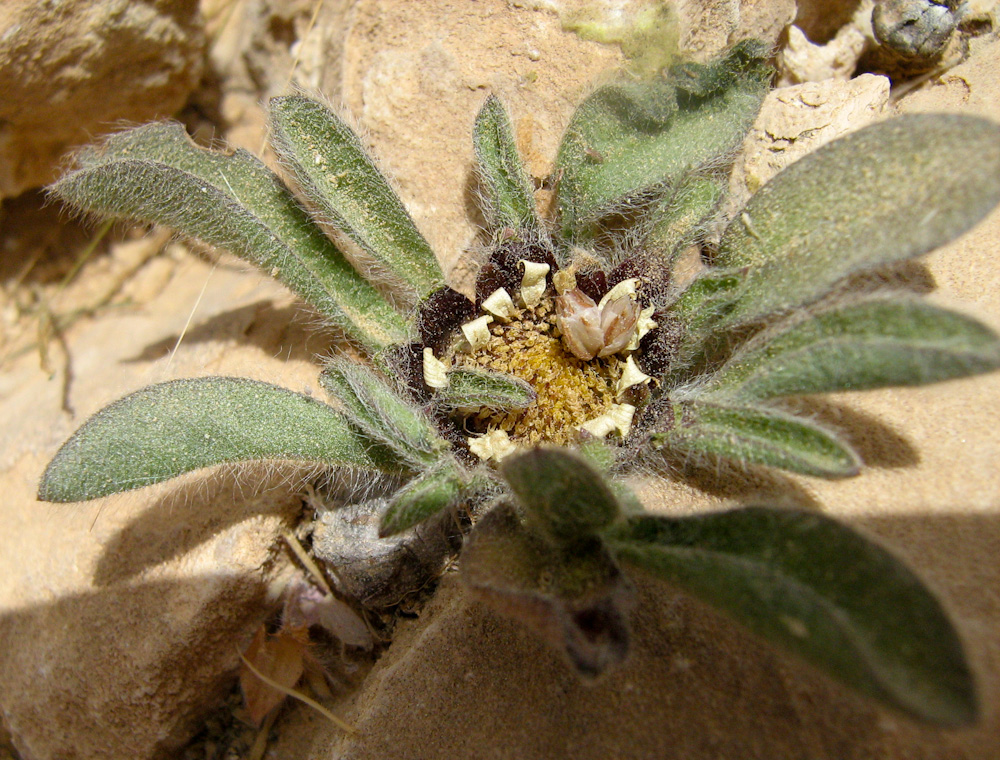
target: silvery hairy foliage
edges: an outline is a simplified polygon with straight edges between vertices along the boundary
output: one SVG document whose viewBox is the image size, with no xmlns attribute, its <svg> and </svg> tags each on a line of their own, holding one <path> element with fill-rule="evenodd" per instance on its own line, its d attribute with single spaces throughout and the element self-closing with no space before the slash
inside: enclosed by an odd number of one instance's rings
<svg viewBox="0 0 1000 760">
<path fill-rule="evenodd" d="M 958 635 L 936 598 L 912 572 L 878 544 L 822 514 L 755 503 L 720 513 L 680 517 L 648 513 L 626 484 L 629 474 L 725 463 L 734 468 L 769 467 L 820 478 L 853 478 L 864 464 L 844 435 L 784 400 L 819 393 L 933 383 L 995 370 L 1000 364 L 998 336 L 973 319 L 898 289 L 849 287 L 860 275 L 928 253 L 972 227 L 1000 201 L 1000 126 L 982 119 L 951 115 L 904 116 L 869 126 L 816 150 L 765 184 L 709 245 L 708 231 L 718 224 L 731 159 L 754 119 L 771 80 L 761 46 L 746 41 L 708 65 L 678 65 L 654 78 L 615 81 L 592 92 L 573 115 L 556 158 L 556 218 L 541 218 L 502 103 L 488 97 L 472 128 L 489 243 L 472 293 L 449 288 L 433 252 L 354 132 L 323 103 L 302 95 L 274 98 L 269 107 L 271 143 L 287 173 L 287 184 L 246 151 L 220 152 L 195 147 L 179 124 L 155 123 L 123 132 L 78 155 L 78 166 L 52 188 L 66 204 L 101 216 L 155 222 L 238 255 L 280 281 L 346 335 L 362 358 L 336 357 L 319 377 L 331 404 L 251 379 L 224 377 L 172 381 L 139 390 L 95 414 L 64 444 L 44 473 L 38 498 L 58 502 L 89 500 L 157 483 L 211 465 L 252 460 L 306 461 L 389 484 L 384 495 L 363 505 L 378 524 L 355 539 L 392 542 L 452 514 L 472 516 L 458 565 L 471 591 L 540 632 L 584 676 L 596 676 L 627 655 L 631 572 L 651 573 L 729 613 L 747 628 L 855 689 L 926 721 L 957 726 L 978 715 L 974 684 Z M 702 266 L 694 277 L 678 277 L 678 264 L 693 245 L 700 247 Z"/>
</svg>

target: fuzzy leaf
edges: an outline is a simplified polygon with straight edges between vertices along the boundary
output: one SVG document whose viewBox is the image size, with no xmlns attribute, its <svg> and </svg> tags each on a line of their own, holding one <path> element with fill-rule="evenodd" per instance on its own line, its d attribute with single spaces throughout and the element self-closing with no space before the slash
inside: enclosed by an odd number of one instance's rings
<svg viewBox="0 0 1000 760">
<path fill-rule="evenodd" d="M 310 398 L 272 385 L 240 378 L 213 377 L 169 382 L 144 388 L 111 404 L 90 418 L 60 449 L 43 474 L 38 496 L 43 501 L 62 502 L 83 501 L 154 484 L 191 471 L 218 464 L 254 460 L 296 460 L 369 470 L 399 471 L 400 467 L 389 453 L 356 432 L 333 408 Z"/>
<path fill-rule="evenodd" d="M 520 379 L 509 375 L 479 370 L 458 368 L 448 372 L 448 387 L 438 391 L 435 398 L 438 405 L 445 409 L 488 409 L 496 411 L 503 411 L 523 409 L 536 401 L 537 395 L 531 385 Z"/>
<path fill-rule="evenodd" d="M 383 516 L 380 527 L 380 537 L 386 537 L 401 532 L 444 510 L 456 506 L 467 490 L 468 480 L 456 462 L 448 457 L 402 488 L 393 496 L 388 509 Z"/>
<path fill-rule="evenodd" d="M 675 372 L 682 372 L 706 350 L 710 348 L 717 335 L 716 328 L 734 307 L 745 286 L 745 272 L 741 270 L 712 268 L 697 276 L 668 308 L 668 314 L 683 324 L 682 338 L 671 366 Z"/>
<path fill-rule="evenodd" d="M 559 186 L 559 206 L 563 236 L 572 239 L 588 236 L 590 224 L 608 213 L 618 210 L 652 190 L 672 186 L 694 169 L 718 164 L 735 150 L 751 125 L 766 92 L 771 72 L 763 62 L 767 54 L 762 44 L 748 40 L 734 47 L 727 55 L 691 77 L 692 67 L 675 69 L 671 78 L 611 85 L 600 88 L 580 105 L 573 117 L 560 146 L 556 169 L 561 175 Z"/>
<path fill-rule="evenodd" d="M 540 225 L 536 212 L 534 197 L 518 153 L 510 119 L 499 99 L 491 95 L 486 101 L 477 115 L 473 136 L 474 147 L 481 180 L 487 192 L 485 211 L 488 220 L 494 229 L 510 228 L 515 230 L 538 229 Z"/>
<path fill-rule="evenodd" d="M 346 235 L 363 250 L 381 278 L 387 272 L 391 284 L 404 284 L 411 294 L 422 299 L 445 284 L 443 275 L 431 248 L 417 229 L 402 203 L 364 149 L 359 138 L 337 115 L 317 101 L 298 95 L 273 98 L 269 106 L 272 145 L 291 172 L 306 197 L 318 210 L 322 219 Z"/>
<path fill-rule="evenodd" d="M 667 432 L 654 434 L 651 440 L 655 448 L 667 447 L 678 452 L 700 455 L 711 455 L 734 461 L 772 466 L 803 474 L 831 478 L 849 477 L 858 474 L 860 462 L 853 450 L 832 432 L 814 423 L 777 410 L 768 408 L 723 406 L 701 401 L 675 403 L 675 426 Z"/>
<path fill-rule="evenodd" d="M 714 177 L 692 176 L 681 181 L 675 191 L 656 205 L 650 212 L 652 223 L 646 242 L 646 247 L 659 252 L 667 263 L 667 268 L 671 269 L 679 253 L 699 238 L 705 223 L 715 210 L 725 190 L 724 183 Z"/>
<path fill-rule="evenodd" d="M 53 193 L 75 207 L 107 217 L 155 222 L 234 253 L 279 280 L 366 347 L 373 350 L 406 338 L 406 323 L 375 288 L 358 275 L 335 246 L 308 217 L 282 183 L 260 161 L 242 149 L 229 155 L 196 147 L 179 124 L 158 122 L 114 135 L 101 146 L 83 151 L 76 157 L 80 166 L 51 187 Z"/>
<path fill-rule="evenodd" d="M 915 575 L 889 553 L 847 527 L 819 514 L 754 507 L 727 512 L 683 518 L 644 516 L 615 527 L 607 536 L 612 551 L 619 557 L 684 588 L 727 613 L 759 635 L 800 656 L 855 689 L 929 722 L 951 725 L 971 724 L 978 715 L 974 687 L 958 636 L 938 602 Z"/>
<path fill-rule="evenodd" d="M 576 452 L 585 459 L 599 472 L 604 476 L 604 482 L 614 494 L 622 513 L 631 514 L 641 513 L 645 511 L 641 502 L 626 482 L 622 479 L 613 477 L 609 475 L 616 463 L 616 456 L 622 454 L 621 448 L 616 445 L 610 444 L 603 439 L 591 437 L 578 445 Z"/>
<path fill-rule="evenodd" d="M 924 384 L 1000 369 L 1000 342 L 994 333 L 974 319 L 912 299 L 877 298 L 835 308 L 761 334 L 738 352 L 710 381 L 704 391 L 713 398 L 747 401 L 788 395 Z"/>
<path fill-rule="evenodd" d="M 1000 201 L 1000 125 L 975 117 L 937 114 L 903 116 L 864 128 L 828 144 L 787 167 L 753 196 L 741 214 L 730 223 L 721 241 L 715 263 L 725 267 L 749 266 L 747 291 L 728 321 L 735 323 L 753 320 L 770 313 L 810 303 L 827 294 L 838 281 L 855 272 L 924 254 L 954 239 L 975 224 Z"/>
<path fill-rule="evenodd" d="M 557 543 L 568 544 L 591 537 L 615 520 L 620 511 L 618 500 L 610 486 L 588 460 L 563 448 L 535 448 L 525 453 L 505 459 L 501 467 L 501 474 L 525 510 L 532 525 Z"/>
<path fill-rule="evenodd" d="M 372 439 L 378 441 L 418 469 L 437 460 L 439 454 L 448 448 L 447 442 L 439 436 L 431 421 L 393 390 L 383 379 L 368 367 L 345 359 L 334 359 L 321 375 L 320 383 L 329 394 L 344 404 L 344 412 L 350 422 Z"/>
<path fill-rule="evenodd" d="M 524 527 L 512 505 L 502 503 L 489 512 L 476 524 L 462 551 L 461 579 L 482 600 L 501 612 L 532 628 L 549 644 L 565 654 L 581 676 L 594 677 L 623 660 L 628 650 L 629 632 L 625 613 L 631 600 L 628 587 L 620 571 L 599 539 L 593 538 L 568 546 L 554 545 Z"/>
</svg>

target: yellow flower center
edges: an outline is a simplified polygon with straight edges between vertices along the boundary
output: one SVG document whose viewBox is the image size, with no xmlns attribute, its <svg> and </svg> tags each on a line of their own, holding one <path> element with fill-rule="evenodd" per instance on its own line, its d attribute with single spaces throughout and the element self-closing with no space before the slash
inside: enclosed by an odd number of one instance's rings
<svg viewBox="0 0 1000 760">
<path fill-rule="evenodd" d="M 564 445 L 577 441 L 579 426 L 608 412 L 616 402 L 616 386 L 621 375 L 622 361 L 613 357 L 583 360 L 568 352 L 559 336 L 552 299 L 546 295 L 534 308 L 522 308 L 506 322 L 495 320 L 489 324 L 489 340 L 469 353 L 456 353 L 453 358 L 455 366 L 473 367 L 512 375 L 529 383 L 537 394 L 537 401 L 523 410 L 506 413 L 483 411 L 469 421 L 482 431 L 499 429 L 508 433 L 512 442 L 518 445 L 532 445 L 547 442 Z"/>
</svg>

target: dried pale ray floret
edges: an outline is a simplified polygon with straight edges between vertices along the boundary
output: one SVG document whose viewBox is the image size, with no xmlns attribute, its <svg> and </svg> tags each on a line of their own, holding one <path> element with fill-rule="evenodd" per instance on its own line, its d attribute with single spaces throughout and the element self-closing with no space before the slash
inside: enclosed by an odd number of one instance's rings
<svg viewBox="0 0 1000 760">
<path fill-rule="evenodd" d="M 620 282 L 612 288 L 603 296 L 597 306 L 602 309 L 610 302 L 619 300 L 627 297 L 634 301 L 636 301 L 638 278 L 630 278 Z"/>
<path fill-rule="evenodd" d="M 546 278 L 550 269 L 548 264 L 532 262 L 527 260 L 520 260 L 524 270 L 521 286 L 521 298 L 527 308 L 533 308 L 539 304 L 546 290 Z"/>
<path fill-rule="evenodd" d="M 448 387 L 449 383 L 447 375 L 447 365 L 443 362 L 435 357 L 431 348 L 425 347 L 423 350 L 423 370 L 424 382 L 428 387 L 436 389 L 443 389 Z"/>
<path fill-rule="evenodd" d="M 625 361 L 623 370 L 616 387 L 616 394 L 619 398 L 625 391 L 634 386 L 650 382 L 652 378 L 641 370 L 635 361 L 634 357 L 630 356 Z"/>
<path fill-rule="evenodd" d="M 494 429 L 481 436 L 473 437 L 469 442 L 469 450 L 483 461 L 492 460 L 498 462 L 516 451 L 517 447 L 510 439 L 508 433 L 501 429 Z"/>
<path fill-rule="evenodd" d="M 636 325 L 636 329 L 634 334 L 625 349 L 627 351 L 635 351 L 639 349 L 640 343 L 643 337 L 658 326 L 658 323 L 651 318 L 655 310 L 653 305 L 641 310 Z"/>
<path fill-rule="evenodd" d="M 500 288 L 495 291 L 482 302 L 482 308 L 502 321 L 507 321 L 515 315 L 517 310 L 515 305 L 509 294 L 505 288 Z"/>
<path fill-rule="evenodd" d="M 624 438 L 628 436 L 635 413 L 636 407 L 629 404 L 615 404 L 610 406 L 606 413 L 582 424 L 578 429 L 587 433 L 596 438 L 604 438 L 616 430 Z"/>
<path fill-rule="evenodd" d="M 489 315 L 483 315 L 460 326 L 461 330 L 471 349 L 476 350 L 482 348 L 487 345 L 490 339 L 490 334 L 488 326 L 493 320 L 493 317 Z"/>
</svg>

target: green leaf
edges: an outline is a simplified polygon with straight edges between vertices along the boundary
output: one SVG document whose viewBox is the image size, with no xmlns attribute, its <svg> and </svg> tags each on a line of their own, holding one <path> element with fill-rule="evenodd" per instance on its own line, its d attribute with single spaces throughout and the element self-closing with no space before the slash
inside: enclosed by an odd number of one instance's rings
<svg viewBox="0 0 1000 760">
<path fill-rule="evenodd" d="M 591 437 L 579 443 L 575 450 L 578 454 L 588 461 L 604 478 L 604 482 L 614 494 L 622 513 L 631 514 L 641 513 L 645 511 L 642 503 L 623 478 L 614 478 L 611 474 L 616 464 L 616 460 L 619 455 L 629 456 L 632 454 L 623 454 L 621 447 L 609 443 L 603 439 Z"/>
<path fill-rule="evenodd" d="M 974 684 L 956 632 L 938 602 L 915 575 L 885 550 L 837 522 L 818 514 L 756 507 L 688 518 L 638 517 L 616 527 L 606 536 L 615 555 L 684 588 L 727 613 L 759 635 L 801 657 L 859 691 L 901 709 L 925 721 L 947 725 L 962 725 L 976 721 L 977 711 Z"/>
<path fill-rule="evenodd" d="M 269 106 L 272 146 L 294 176 L 303 193 L 318 210 L 323 220 L 346 235 L 363 251 L 368 260 L 358 266 L 371 265 L 376 276 L 409 291 L 409 301 L 423 299 L 444 285 L 443 274 L 430 246 L 418 231 L 402 203 L 366 152 L 356 134 L 335 114 L 321 103 L 303 96 L 285 96 L 271 99 Z"/>
<path fill-rule="evenodd" d="M 387 510 L 382 517 L 380 528 L 380 536 L 385 537 L 404 531 L 446 509 L 450 509 L 457 505 L 468 491 L 469 483 L 457 462 L 450 458 L 445 458 L 418 478 L 413 480 L 394 494 Z"/>
<path fill-rule="evenodd" d="M 746 322 L 774 312 L 812 303 L 830 291 L 838 281 L 855 272 L 924 254 L 954 239 L 975 224 L 1000 201 L 1000 125 L 975 117 L 937 114 L 903 116 L 870 126 L 823 146 L 785 169 L 757 192 L 724 232 L 715 263 L 725 267 L 748 266 L 748 289 L 729 322 Z"/>
<path fill-rule="evenodd" d="M 736 46 L 729 53 L 693 78 L 689 69 L 675 69 L 670 78 L 610 85 L 598 89 L 580 105 L 573 117 L 560 146 L 556 169 L 560 176 L 558 199 L 563 236 L 572 239 L 588 237 L 591 223 L 652 191 L 676 184 L 682 177 L 701 167 L 717 168 L 733 153 L 751 125 L 766 92 L 771 72 L 764 63 L 767 53 L 762 44 L 750 40 Z"/>
<path fill-rule="evenodd" d="M 540 227 L 533 195 L 518 152 L 510 120 L 500 100 L 491 94 L 487 99 L 476 118 L 473 136 L 474 147 L 481 180 L 487 192 L 484 211 L 490 224 L 494 229 L 535 230 Z"/>
<path fill-rule="evenodd" d="M 668 315 L 682 323 L 681 340 L 671 364 L 672 374 L 678 376 L 702 357 L 705 351 L 709 351 L 718 338 L 717 327 L 734 307 L 745 286 L 745 272 L 740 270 L 711 268 L 694 279 L 668 308 Z"/>
<path fill-rule="evenodd" d="M 648 214 L 652 223 L 644 247 L 656 252 L 665 262 L 667 268 L 672 269 L 678 255 L 688 246 L 695 242 L 704 231 L 704 224 L 714 212 L 725 190 L 724 182 L 714 177 L 692 176 L 680 181 L 675 191 L 654 206 Z"/>
<path fill-rule="evenodd" d="M 191 471 L 218 464 L 254 460 L 298 460 L 342 467 L 399 472 L 400 466 L 391 454 L 355 431 L 334 409 L 310 398 L 272 385 L 240 378 L 213 377 L 169 382 L 144 388 L 113 403 L 89 419 L 61 448 L 43 474 L 38 496 L 43 501 L 64 502 L 88 500 L 157 483 Z"/>
<path fill-rule="evenodd" d="M 744 401 L 799 394 L 924 384 L 991 371 L 1000 368 L 1000 342 L 992 331 L 969 317 L 915 300 L 881 297 L 834 308 L 760 334 L 735 354 L 702 390 L 712 398 Z"/>
<path fill-rule="evenodd" d="M 763 464 L 803 474 L 831 478 L 849 477 L 858 474 L 860 462 L 853 450 L 832 432 L 814 423 L 772 408 L 724 406 L 702 401 L 689 401 L 674 403 L 675 422 L 673 428 L 666 432 L 654 434 L 650 440 L 655 448 L 668 448 L 681 453 L 716 456 L 742 463 Z"/>
<path fill-rule="evenodd" d="M 530 524 L 557 543 L 568 544 L 591 537 L 615 520 L 620 512 L 618 500 L 610 486 L 588 460 L 563 448 L 548 447 L 536 449 L 505 459 L 501 466 L 501 475 L 526 511 Z"/>
<path fill-rule="evenodd" d="M 381 443 L 417 469 L 434 463 L 450 445 L 439 435 L 429 419 L 392 389 L 381 377 L 368 367 L 345 359 L 336 358 L 321 372 L 320 383 L 329 394 L 343 404 L 345 414 L 350 422 L 372 439 Z"/>
<path fill-rule="evenodd" d="M 694 331 L 700 333 L 713 326 L 723 317 L 736 301 L 742 289 L 746 270 L 725 270 L 717 268 L 711 268 L 702 273 L 691 282 L 668 309 L 669 313 L 681 321 L 688 332 Z"/>
<path fill-rule="evenodd" d="M 458 368 L 447 373 L 449 383 L 446 389 L 437 390 L 435 401 L 442 409 L 487 409 L 497 411 L 508 411 L 524 409 L 536 401 L 537 395 L 529 383 L 510 375 L 479 370 Z"/>
<path fill-rule="evenodd" d="M 75 207 L 107 217 L 155 222 L 234 253 L 281 281 L 361 344 L 372 350 L 406 339 L 406 323 L 375 288 L 358 275 L 336 247 L 324 236 L 274 174 L 248 152 L 239 149 L 229 155 L 196 147 L 178 123 L 156 123 L 111 136 L 102 146 L 85 150 L 77 156 L 79 167 L 51 187 L 53 193 Z"/>
<path fill-rule="evenodd" d="M 502 502 L 485 515 L 473 529 L 462 552 L 461 579 L 482 600 L 501 612 L 529 626 L 549 644 L 564 654 L 581 676 L 594 677 L 623 660 L 628 652 L 629 634 L 626 613 L 630 600 L 629 588 L 622 574 L 601 541 L 596 536 L 569 546 L 555 545 L 526 528 L 520 521 L 514 507 Z"/>
</svg>

